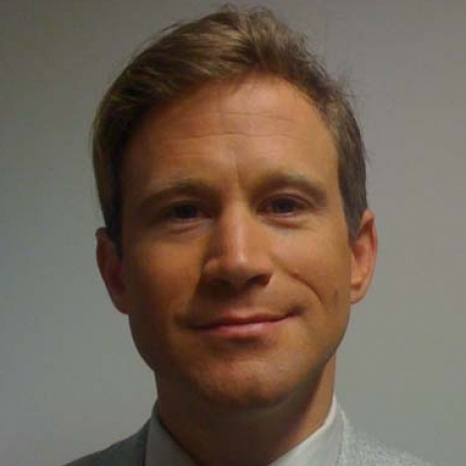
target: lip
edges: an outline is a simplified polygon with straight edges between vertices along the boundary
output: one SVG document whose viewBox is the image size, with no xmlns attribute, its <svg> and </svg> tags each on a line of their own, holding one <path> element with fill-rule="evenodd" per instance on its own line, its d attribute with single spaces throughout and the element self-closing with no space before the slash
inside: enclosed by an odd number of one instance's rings
<svg viewBox="0 0 466 466">
<path fill-rule="evenodd" d="M 248 315 L 234 314 L 227 314 L 216 318 L 204 324 L 197 326 L 196 329 L 203 333 L 222 338 L 247 339 L 256 338 L 269 333 L 274 330 L 291 317 L 290 315 L 280 316 L 261 314 L 252 314 Z"/>
</svg>

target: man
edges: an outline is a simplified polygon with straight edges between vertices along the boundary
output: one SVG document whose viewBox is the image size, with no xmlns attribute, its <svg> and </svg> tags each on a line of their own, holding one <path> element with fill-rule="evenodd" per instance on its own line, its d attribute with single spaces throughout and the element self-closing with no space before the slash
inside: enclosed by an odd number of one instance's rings
<svg viewBox="0 0 466 466">
<path fill-rule="evenodd" d="M 395 466 L 424 464 L 408 455 L 389 451 L 353 430 L 334 398 L 336 352 L 348 324 L 350 306 L 365 297 L 374 268 L 377 244 L 374 216 L 366 202 L 364 150 L 358 126 L 343 92 L 305 48 L 303 41 L 266 10 L 237 10 L 229 8 L 171 30 L 134 58 L 108 91 L 96 116 L 94 144 L 95 174 L 106 227 L 97 232 L 97 262 L 114 305 L 128 317 L 136 348 L 154 373 L 158 397 L 149 423 L 138 434 L 101 452 L 77 461 L 72 465 L 219 466 L 311 465 L 328 466 Z"/>
</svg>

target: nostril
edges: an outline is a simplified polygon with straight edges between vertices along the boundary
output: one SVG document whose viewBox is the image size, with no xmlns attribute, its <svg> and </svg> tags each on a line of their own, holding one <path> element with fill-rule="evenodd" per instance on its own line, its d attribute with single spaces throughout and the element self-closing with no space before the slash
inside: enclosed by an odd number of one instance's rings
<svg viewBox="0 0 466 466">
<path fill-rule="evenodd" d="M 267 274 L 261 274 L 256 276 L 255 276 L 250 279 L 252 285 L 256 285 L 265 286 L 269 283 L 271 277 Z"/>
<path fill-rule="evenodd" d="M 272 273 L 272 268 L 263 264 L 248 262 L 242 263 L 222 260 L 218 257 L 213 260 L 211 260 L 205 265 L 202 278 L 204 283 L 212 285 L 216 288 L 220 288 L 224 290 L 240 290 L 257 286 L 258 287 L 266 286 L 270 281 Z"/>
<path fill-rule="evenodd" d="M 232 290 L 239 291 L 249 289 L 256 287 L 263 287 L 267 286 L 270 280 L 271 276 L 265 273 L 258 274 L 230 274 L 222 277 L 218 277 L 220 282 L 222 282 L 223 286 Z"/>
<path fill-rule="evenodd" d="M 204 281 L 203 284 L 204 291 L 208 293 L 212 297 L 223 298 L 231 298 L 238 295 L 240 293 L 246 293 L 266 287 L 269 283 L 271 279 L 271 276 L 264 274 L 256 275 L 245 280 L 241 279 L 232 280 L 231 276 L 227 278 L 223 277 L 210 278 Z"/>
</svg>

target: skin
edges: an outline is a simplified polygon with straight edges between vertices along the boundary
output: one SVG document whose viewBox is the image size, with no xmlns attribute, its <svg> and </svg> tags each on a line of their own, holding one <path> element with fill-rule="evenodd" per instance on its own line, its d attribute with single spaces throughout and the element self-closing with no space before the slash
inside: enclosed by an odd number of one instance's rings
<svg viewBox="0 0 466 466">
<path fill-rule="evenodd" d="M 356 240 L 350 242 L 338 181 L 338 161 L 331 134 L 308 98 L 282 80 L 260 76 L 250 76 L 238 82 L 207 86 L 161 112 L 149 114 L 130 141 L 123 165 L 122 258 L 103 230 L 98 231 L 97 257 L 101 273 L 116 308 L 128 315 L 134 341 L 142 357 L 155 373 L 158 396 L 158 414 L 163 424 L 200 465 L 266 465 L 316 430 L 325 419 L 332 401 L 336 352 L 347 328 L 351 305 L 363 298 L 369 285 L 375 262 L 377 244 L 374 216 L 369 210 L 364 213 Z"/>
</svg>

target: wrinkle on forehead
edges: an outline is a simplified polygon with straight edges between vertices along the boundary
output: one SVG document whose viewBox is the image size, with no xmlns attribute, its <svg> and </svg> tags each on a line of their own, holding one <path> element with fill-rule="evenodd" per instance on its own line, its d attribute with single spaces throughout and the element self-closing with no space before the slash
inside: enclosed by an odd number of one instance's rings
<svg viewBox="0 0 466 466">
<path fill-rule="evenodd" d="M 297 106 L 313 120 L 327 128 L 318 111 L 307 96 L 282 79 L 260 76 L 252 76 L 240 81 L 225 82 L 216 84 L 207 84 L 192 94 L 160 111 L 155 109 L 149 113 L 147 120 L 157 120 L 157 126 L 151 126 L 152 137 L 161 142 L 168 135 L 175 138 L 184 138 L 213 135 L 234 135 L 237 130 L 238 135 L 269 136 L 272 128 L 273 135 L 282 134 L 288 136 L 301 134 L 303 138 L 314 138 L 318 135 L 313 133 L 313 125 L 303 123 L 302 114 L 298 117 L 296 112 Z"/>
</svg>

